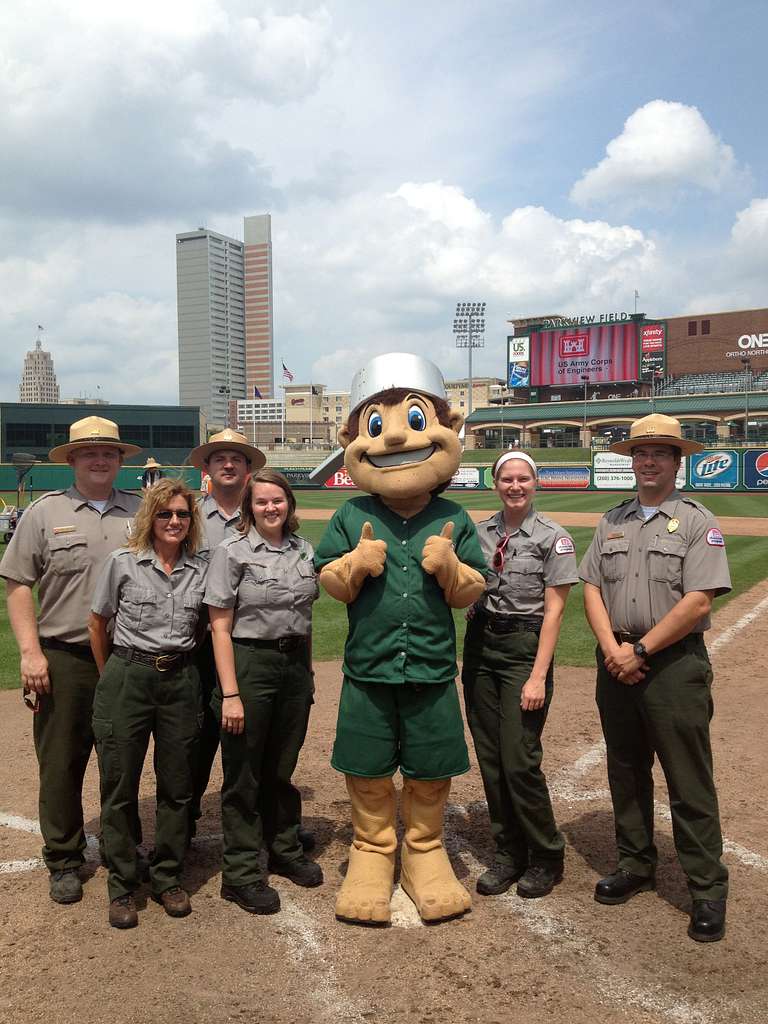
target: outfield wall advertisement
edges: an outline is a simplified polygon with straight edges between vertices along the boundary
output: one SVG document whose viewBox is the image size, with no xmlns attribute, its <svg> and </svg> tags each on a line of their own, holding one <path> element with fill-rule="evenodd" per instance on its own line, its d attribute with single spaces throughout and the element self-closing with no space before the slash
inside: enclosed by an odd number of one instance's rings
<svg viewBox="0 0 768 1024">
<path fill-rule="evenodd" d="M 598 490 L 621 490 L 634 491 L 636 486 L 631 457 L 610 452 L 595 452 L 593 458 L 593 487 Z M 686 458 L 683 456 L 676 478 L 676 487 L 681 490 L 685 488 L 686 482 Z"/>
<path fill-rule="evenodd" d="M 739 463 L 738 452 L 734 450 L 718 450 L 716 451 L 705 451 L 694 454 L 690 457 L 690 468 L 689 483 L 691 487 L 697 490 L 735 490 L 739 482 Z"/>
</svg>

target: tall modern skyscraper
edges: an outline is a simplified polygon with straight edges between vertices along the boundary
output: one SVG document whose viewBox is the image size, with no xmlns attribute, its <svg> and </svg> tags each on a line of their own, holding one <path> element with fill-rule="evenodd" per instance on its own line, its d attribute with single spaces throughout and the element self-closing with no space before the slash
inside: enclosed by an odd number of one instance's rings
<svg viewBox="0 0 768 1024">
<path fill-rule="evenodd" d="M 176 235 L 177 269 L 177 291 L 180 405 L 200 405 L 209 425 L 222 427 L 228 423 L 228 401 L 245 397 L 245 327 L 244 242 L 203 228 Z"/>
<path fill-rule="evenodd" d="M 273 397 L 273 309 L 271 215 L 263 214 L 244 218 L 245 264 L 245 312 L 246 398 L 251 399 L 262 397 L 266 399 Z"/>
<path fill-rule="evenodd" d="M 38 337 L 36 341 L 35 349 L 26 353 L 19 391 L 19 399 L 21 403 L 59 403 L 60 393 L 54 369 L 53 360 L 50 353 L 42 349 L 42 340 Z"/>
<path fill-rule="evenodd" d="M 266 214 L 244 218 L 244 242 L 204 228 L 176 235 L 180 404 L 200 405 L 211 427 L 228 424 L 228 403 L 232 400 L 272 396 L 273 357 L 272 315 L 271 216 Z"/>
</svg>

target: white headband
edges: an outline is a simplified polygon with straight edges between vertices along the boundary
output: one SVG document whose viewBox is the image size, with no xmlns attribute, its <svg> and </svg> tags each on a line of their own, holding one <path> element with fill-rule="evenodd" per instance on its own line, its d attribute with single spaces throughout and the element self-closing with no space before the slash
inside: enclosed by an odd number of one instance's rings
<svg viewBox="0 0 768 1024">
<path fill-rule="evenodd" d="M 497 477 L 503 464 L 512 459 L 519 459 L 529 464 L 532 469 L 535 477 L 538 473 L 537 467 L 533 459 L 527 454 L 521 451 L 513 450 L 506 453 L 498 459 L 495 467 L 494 478 L 494 482 Z"/>
</svg>

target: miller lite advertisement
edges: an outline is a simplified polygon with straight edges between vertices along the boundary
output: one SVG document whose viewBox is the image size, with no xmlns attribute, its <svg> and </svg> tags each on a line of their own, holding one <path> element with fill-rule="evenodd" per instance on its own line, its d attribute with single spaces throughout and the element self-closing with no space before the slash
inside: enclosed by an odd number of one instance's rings
<svg viewBox="0 0 768 1024">
<path fill-rule="evenodd" d="M 633 321 L 556 329 L 548 331 L 532 332 L 529 337 L 530 361 L 530 382 L 532 386 L 583 385 L 582 377 L 587 376 L 590 384 L 636 381 L 639 375 L 639 353 L 637 326 Z"/>
<path fill-rule="evenodd" d="M 700 490 L 734 490 L 738 485 L 739 480 L 738 467 L 738 453 L 734 450 L 717 450 L 715 451 L 704 451 L 690 456 L 689 463 L 689 483 L 692 488 Z"/>
</svg>

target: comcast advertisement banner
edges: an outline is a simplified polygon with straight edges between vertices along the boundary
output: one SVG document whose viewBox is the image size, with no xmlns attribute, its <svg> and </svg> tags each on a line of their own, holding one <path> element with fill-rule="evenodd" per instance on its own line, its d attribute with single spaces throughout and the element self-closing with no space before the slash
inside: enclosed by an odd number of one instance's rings
<svg viewBox="0 0 768 1024">
<path fill-rule="evenodd" d="M 628 456 L 621 455 L 610 452 L 595 452 L 593 459 L 593 486 L 599 490 L 624 490 L 633 491 L 636 487 L 635 477 L 632 468 L 632 459 Z M 676 478 L 676 488 L 681 489 L 686 485 L 686 458 L 683 456 Z"/>
<path fill-rule="evenodd" d="M 690 477 L 689 482 L 691 487 L 698 490 L 734 490 L 738 486 L 739 480 L 738 466 L 739 466 L 738 452 L 734 450 L 718 450 L 698 452 L 690 457 Z"/>
<path fill-rule="evenodd" d="M 590 467 L 585 465 L 574 465 L 570 466 L 545 466 L 539 468 L 538 479 L 538 487 L 543 490 L 550 489 L 583 490 L 589 488 L 590 482 Z"/>
</svg>

